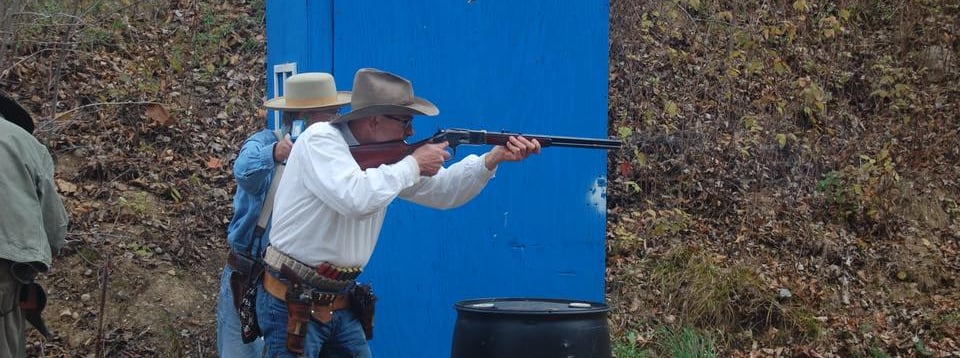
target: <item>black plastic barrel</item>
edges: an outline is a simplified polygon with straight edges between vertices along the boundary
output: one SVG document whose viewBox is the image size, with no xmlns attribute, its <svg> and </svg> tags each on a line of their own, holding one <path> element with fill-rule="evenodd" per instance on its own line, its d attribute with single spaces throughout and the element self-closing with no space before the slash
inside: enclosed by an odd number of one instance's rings
<svg viewBox="0 0 960 358">
<path fill-rule="evenodd" d="M 453 336 L 451 358 L 611 358 L 611 353 L 607 313 L 610 309 L 604 304 L 591 302 L 554 299 L 505 298 L 467 300 L 456 303 L 454 307 L 458 313 Z"/>
</svg>

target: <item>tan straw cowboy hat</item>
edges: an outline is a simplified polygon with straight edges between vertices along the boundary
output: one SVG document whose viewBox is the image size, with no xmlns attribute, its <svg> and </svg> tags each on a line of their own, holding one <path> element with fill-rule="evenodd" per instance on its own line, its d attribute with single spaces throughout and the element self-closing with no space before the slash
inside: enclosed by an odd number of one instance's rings
<svg viewBox="0 0 960 358">
<path fill-rule="evenodd" d="M 264 106 L 270 109 L 281 110 L 302 110 L 319 109 L 342 106 L 350 103 L 351 95 L 349 91 L 337 91 L 333 76 L 327 73 L 319 72 L 311 72 L 292 75 L 283 82 L 284 96 L 271 99 L 265 102 Z"/>
<path fill-rule="evenodd" d="M 357 71 L 353 85 L 353 95 L 351 103 L 351 111 L 332 121 L 333 123 L 350 121 L 355 119 L 379 115 L 421 115 L 434 116 L 439 113 L 438 108 L 432 103 L 420 97 L 415 97 L 410 81 L 391 73 L 371 68 L 365 68 Z"/>
</svg>

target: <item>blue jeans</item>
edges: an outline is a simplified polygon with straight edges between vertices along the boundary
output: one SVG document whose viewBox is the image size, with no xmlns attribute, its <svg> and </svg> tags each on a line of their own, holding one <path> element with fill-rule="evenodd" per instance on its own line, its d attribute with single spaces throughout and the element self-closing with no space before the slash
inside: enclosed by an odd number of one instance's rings
<svg viewBox="0 0 960 358">
<path fill-rule="evenodd" d="M 334 358 L 371 358 L 372 356 L 360 322 L 349 309 L 334 311 L 331 322 L 324 324 L 312 319 L 309 321 L 304 344 L 304 356 L 309 357 Z M 298 356 L 286 349 L 286 333 L 288 318 L 288 313 L 285 303 L 269 294 L 266 290 L 259 289 L 257 300 L 257 315 L 266 346 L 264 356 L 270 358 L 285 358 Z"/>
<path fill-rule="evenodd" d="M 248 344 L 244 344 L 241 337 L 241 327 L 238 314 L 233 304 L 233 295 L 230 286 L 230 276 L 233 271 L 227 264 L 224 269 L 221 281 L 219 295 L 217 305 L 217 347 L 220 357 L 227 358 L 254 358 L 261 357 L 263 353 L 264 345 L 263 339 L 258 339 Z"/>
</svg>

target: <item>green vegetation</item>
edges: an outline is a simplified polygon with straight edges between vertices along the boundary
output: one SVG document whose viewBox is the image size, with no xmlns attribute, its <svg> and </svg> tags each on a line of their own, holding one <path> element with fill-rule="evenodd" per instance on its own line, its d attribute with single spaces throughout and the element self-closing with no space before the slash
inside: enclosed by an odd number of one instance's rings
<svg viewBox="0 0 960 358">
<path fill-rule="evenodd" d="M 693 329 L 686 327 L 676 330 L 672 330 L 664 328 L 659 332 L 660 349 L 666 357 L 677 358 L 712 358 L 717 357 L 712 340 Z"/>
<path fill-rule="evenodd" d="M 653 358 L 653 354 L 647 350 L 642 350 L 637 347 L 635 343 L 638 335 L 636 331 L 630 331 L 626 336 L 613 342 L 613 356 L 616 358 Z"/>
<path fill-rule="evenodd" d="M 614 358 L 651 358 L 658 357 L 681 358 L 712 358 L 717 356 L 714 346 L 713 339 L 699 331 L 689 327 L 685 327 L 673 329 L 666 327 L 661 327 L 656 332 L 653 338 L 657 342 L 652 349 L 639 349 L 635 343 L 638 333 L 634 331 L 629 332 L 625 338 L 614 342 L 613 352 Z"/>
</svg>

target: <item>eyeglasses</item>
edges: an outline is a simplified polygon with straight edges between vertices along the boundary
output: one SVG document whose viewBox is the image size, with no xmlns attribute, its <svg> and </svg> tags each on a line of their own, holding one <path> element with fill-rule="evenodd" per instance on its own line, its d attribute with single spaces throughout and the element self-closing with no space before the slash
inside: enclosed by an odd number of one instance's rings
<svg viewBox="0 0 960 358">
<path fill-rule="evenodd" d="M 384 117 L 393 120 L 400 122 L 403 126 L 403 130 L 405 131 L 409 129 L 412 125 L 413 117 L 411 116 L 400 116 L 388 115 L 384 115 Z"/>
</svg>

